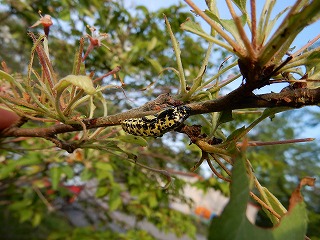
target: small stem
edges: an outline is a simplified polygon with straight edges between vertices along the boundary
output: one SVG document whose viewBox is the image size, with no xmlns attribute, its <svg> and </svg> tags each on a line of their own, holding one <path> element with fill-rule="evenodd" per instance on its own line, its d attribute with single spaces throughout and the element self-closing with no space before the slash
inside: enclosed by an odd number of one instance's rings
<svg viewBox="0 0 320 240">
<path fill-rule="evenodd" d="M 217 87 L 213 87 L 213 88 L 209 90 L 211 94 L 212 93 L 213 93 L 218 91 L 225 86 L 239 78 L 241 75 L 242 74 L 238 74 L 228 79 L 221 82 Z"/>
<path fill-rule="evenodd" d="M 120 71 L 121 69 L 121 67 L 119 66 L 115 67 L 114 69 L 100 77 L 97 78 L 93 80 L 93 83 L 95 83 L 101 80 L 106 77 L 114 74 Z"/>
<path fill-rule="evenodd" d="M 65 115 L 69 115 L 69 110 L 70 112 L 71 108 L 74 104 L 76 102 L 80 99 L 84 92 L 83 88 L 82 90 L 81 88 L 78 92 L 70 101 L 66 107 L 63 111 L 64 116 Z"/>
<path fill-rule="evenodd" d="M 211 145 L 206 142 L 202 140 L 197 140 L 195 143 L 201 150 L 206 152 L 211 153 L 218 154 L 227 155 L 227 156 L 231 154 L 226 151 L 226 150 L 219 147 L 214 147 L 216 146 Z"/>
<path fill-rule="evenodd" d="M 250 196 L 256 201 L 263 207 L 266 209 L 273 215 L 277 218 L 279 219 L 282 217 L 277 213 L 269 206 L 265 203 L 257 196 L 252 192 L 250 190 Z"/>
<path fill-rule="evenodd" d="M 256 59 L 256 54 L 249 39 L 246 34 L 244 29 L 242 26 L 240 18 L 237 16 L 231 3 L 230 0 L 226 0 L 227 5 L 229 9 L 229 11 L 236 25 L 239 35 L 247 50 L 247 54 L 248 52 L 249 56 L 241 56 L 244 57 L 248 57 L 251 59 Z"/>
<path fill-rule="evenodd" d="M 186 93 L 186 81 L 182 64 L 181 57 L 180 52 L 181 54 L 181 48 L 180 50 L 179 44 L 176 39 L 173 33 L 169 22 L 166 16 L 164 15 L 166 25 L 168 29 L 169 33 L 171 39 L 175 54 L 178 67 L 180 84 L 179 90 L 179 94 L 183 97 Z"/>
<path fill-rule="evenodd" d="M 203 162 L 204 160 L 208 159 L 208 153 L 204 151 L 202 151 L 202 154 L 201 159 L 189 170 L 193 172 L 197 170 Z"/>
<path fill-rule="evenodd" d="M 51 212 L 55 210 L 55 209 L 43 195 L 39 189 L 38 188 L 38 187 L 33 186 L 34 191 L 36 192 L 38 196 L 43 202 L 47 207 L 50 213 Z"/>
<path fill-rule="evenodd" d="M 229 169 L 220 161 L 218 157 L 213 154 L 210 154 L 214 160 L 218 163 L 221 168 L 223 168 L 224 171 L 230 176 L 231 176 L 231 173 Z"/>
<path fill-rule="evenodd" d="M 293 58 L 297 56 L 303 52 L 305 50 L 312 45 L 320 38 L 320 34 L 318 35 L 313 39 L 306 44 L 296 52 L 290 56 L 294 57 Z"/>
<path fill-rule="evenodd" d="M 235 61 L 226 67 L 220 70 L 219 71 L 219 72 L 205 82 L 199 87 L 202 88 L 209 84 L 214 80 L 216 79 L 224 73 L 234 67 L 238 64 L 238 61 Z"/>
<path fill-rule="evenodd" d="M 184 98 L 183 100 L 188 100 L 192 95 L 192 94 L 198 90 L 199 90 L 203 77 L 204 74 L 206 70 L 207 65 L 208 65 L 210 55 L 211 55 L 213 44 L 214 43 L 210 42 L 207 50 L 206 53 L 205 57 L 200 69 L 197 77 L 193 80 L 193 84 L 191 88 Z"/>
<path fill-rule="evenodd" d="M 218 172 L 217 171 L 212 164 L 210 160 L 211 159 L 207 159 L 207 162 L 210 168 L 215 175 L 219 178 L 227 182 L 231 182 L 231 179 L 225 177 Z"/>
<path fill-rule="evenodd" d="M 273 141 L 264 142 L 260 141 L 255 141 L 246 143 L 246 146 L 250 147 L 251 146 L 267 146 L 272 145 L 289 144 L 293 143 L 308 142 L 313 141 L 316 139 L 314 138 L 302 138 L 300 139 L 291 139 L 287 140 Z M 242 143 L 237 143 L 237 147 L 241 147 L 242 145 Z"/>
<path fill-rule="evenodd" d="M 251 11 L 251 15 L 252 25 L 251 24 L 252 40 L 251 38 L 252 46 L 253 50 L 256 51 L 257 49 L 257 27 L 256 10 L 256 1 L 254 0 L 250 0 Z"/>
</svg>

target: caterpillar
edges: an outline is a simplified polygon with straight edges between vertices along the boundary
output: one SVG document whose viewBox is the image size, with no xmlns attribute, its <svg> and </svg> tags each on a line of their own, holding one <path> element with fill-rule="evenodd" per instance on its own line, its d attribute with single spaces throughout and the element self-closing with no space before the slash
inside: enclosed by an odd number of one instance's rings
<svg viewBox="0 0 320 240">
<path fill-rule="evenodd" d="M 164 133 L 168 132 L 177 128 L 190 116 L 191 108 L 186 106 L 180 106 L 168 108 L 154 115 L 150 115 L 140 118 L 133 118 L 124 120 L 120 123 L 124 131 L 130 134 L 140 136 L 144 136 L 161 137 Z"/>
</svg>

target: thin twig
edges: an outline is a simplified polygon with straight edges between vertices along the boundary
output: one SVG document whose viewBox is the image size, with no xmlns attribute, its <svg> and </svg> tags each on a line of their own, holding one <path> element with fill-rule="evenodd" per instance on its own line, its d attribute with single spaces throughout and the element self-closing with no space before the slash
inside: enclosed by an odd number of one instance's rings
<svg viewBox="0 0 320 240">
<path fill-rule="evenodd" d="M 115 74 L 121 70 L 121 67 L 120 66 L 116 66 L 114 69 L 109 72 L 105 74 L 100 77 L 97 78 L 93 80 L 93 83 L 95 83 L 99 81 L 108 76 Z"/>
<path fill-rule="evenodd" d="M 306 44 L 301 48 L 293 54 L 290 56 L 294 57 L 298 56 L 300 54 L 305 50 L 312 45 L 320 38 L 320 34 L 318 35 L 313 39 Z"/>
<path fill-rule="evenodd" d="M 270 141 L 265 142 L 259 141 L 254 141 L 248 142 L 247 141 L 246 146 L 250 147 L 251 146 L 266 146 L 273 145 L 288 144 L 295 143 L 308 142 L 313 141 L 316 139 L 314 138 L 303 138 L 299 139 L 290 139 L 286 140 Z M 240 141 L 238 144 L 237 142 L 237 147 L 241 147 L 242 145 L 242 143 Z"/>
<path fill-rule="evenodd" d="M 229 11 L 236 25 L 238 31 L 243 43 L 247 50 L 247 52 L 246 54 L 250 56 L 242 56 L 244 57 L 248 57 L 251 59 L 256 59 L 256 54 L 248 37 L 247 36 L 245 31 L 242 25 L 240 18 L 237 16 L 230 0 L 226 0 L 227 5 L 229 9 Z"/>
<path fill-rule="evenodd" d="M 273 215 L 277 218 L 279 219 L 282 217 L 277 213 L 269 206 L 265 203 L 257 196 L 252 192 L 250 190 L 250 196 L 256 201 L 263 207 L 266 209 Z"/>
<path fill-rule="evenodd" d="M 47 207 L 50 213 L 51 212 L 55 210 L 55 209 L 43 195 L 39 189 L 37 188 L 39 187 L 34 186 L 32 187 L 42 201 Z"/>
<path fill-rule="evenodd" d="M 215 161 L 216 162 L 218 163 L 221 168 L 223 168 L 224 171 L 230 176 L 231 176 L 231 172 L 219 159 L 215 154 L 210 154 Z"/>
<path fill-rule="evenodd" d="M 219 178 L 227 182 L 231 182 L 231 179 L 227 178 L 222 175 L 216 170 L 212 164 L 210 159 L 206 159 L 209 166 L 213 173 Z"/>
<path fill-rule="evenodd" d="M 256 2 L 255 0 L 251 0 L 250 2 L 251 10 L 251 16 L 252 26 L 251 24 L 252 40 L 251 38 L 252 46 L 254 51 L 257 51 L 257 27 L 256 10 Z"/>
</svg>

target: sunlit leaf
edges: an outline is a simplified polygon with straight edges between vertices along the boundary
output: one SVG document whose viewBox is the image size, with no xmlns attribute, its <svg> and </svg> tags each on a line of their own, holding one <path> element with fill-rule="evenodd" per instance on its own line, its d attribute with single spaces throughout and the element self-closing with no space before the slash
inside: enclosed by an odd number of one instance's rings
<svg viewBox="0 0 320 240">
<path fill-rule="evenodd" d="M 189 19 L 187 21 L 181 24 L 181 28 L 184 30 L 194 33 L 200 36 L 201 36 L 209 41 L 211 40 L 212 42 L 214 39 L 214 38 L 205 32 L 199 24 Z"/>
<path fill-rule="evenodd" d="M 320 86 L 320 55 L 319 51 L 312 51 L 312 53 L 305 59 L 306 61 L 306 73 L 307 71 L 309 82 L 307 79 L 307 87 L 312 89 L 316 88 Z M 317 81 L 312 81 L 312 80 L 316 80 Z"/>
<path fill-rule="evenodd" d="M 53 88 L 60 92 L 64 90 L 71 85 L 75 86 L 85 91 L 86 93 L 91 95 L 95 93 L 96 91 L 93 85 L 92 78 L 91 80 L 88 76 L 78 75 L 69 75 L 64 78 L 61 79 Z"/>
<path fill-rule="evenodd" d="M 224 42 L 214 37 L 213 37 L 205 32 L 204 31 L 201 27 L 200 25 L 189 19 L 187 21 L 181 24 L 181 29 L 188 31 L 197 35 L 201 37 L 210 42 L 211 42 L 215 43 L 222 47 L 231 52 L 233 51 L 232 47 Z"/>
<path fill-rule="evenodd" d="M 14 78 L 9 74 L 1 70 L 0 71 L 0 79 L 3 80 L 4 79 L 9 82 L 13 82 Z"/>
<path fill-rule="evenodd" d="M 261 64 L 265 64 L 270 61 L 274 61 L 275 54 L 278 60 L 281 60 L 284 55 L 290 49 L 288 49 L 295 38 L 305 27 L 312 23 L 316 21 L 320 18 L 320 13 L 318 10 L 320 7 L 320 1 L 311 1 L 309 4 L 301 5 L 296 12 L 291 13 L 280 26 L 265 46 L 261 50 L 261 56 L 259 56 Z M 301 6 L 306 6 L 302 8 Z"/>
<path fill-rule="evenodd" d="M 149 43 L 147 47 L 147 51 L 149 52 L 153 50 L 156 46 L 158 41 L 156 37 L 153 37 Z"/>
</svg>

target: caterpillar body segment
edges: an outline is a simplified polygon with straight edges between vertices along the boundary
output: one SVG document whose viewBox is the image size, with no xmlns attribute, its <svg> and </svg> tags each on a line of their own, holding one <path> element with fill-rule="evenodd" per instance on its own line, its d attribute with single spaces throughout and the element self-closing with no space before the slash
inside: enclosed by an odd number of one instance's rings
<svg viewBox="0 0 320 240">
<path fill-rule="evenodd" d="M 161 137 L 165 133 L 175 129 L 179 127 L 190 115 L 191 109 L 186 106 L 180 106 L 168 108 L 154 115 L 150 115 L 140 118 L 133 118 L 124 120 L 121 124 L 124 131 L 130 134 L 140 136 L 144 136 Z"/>
</svg>

